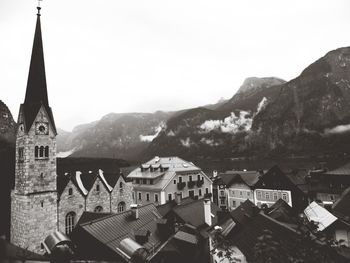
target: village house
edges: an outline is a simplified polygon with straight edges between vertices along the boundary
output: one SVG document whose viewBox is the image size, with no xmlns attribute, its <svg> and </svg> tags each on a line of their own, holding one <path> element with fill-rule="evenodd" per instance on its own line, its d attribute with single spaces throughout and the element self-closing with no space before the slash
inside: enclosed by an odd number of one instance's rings
<svg viewBox="0 0 350 263">
<path fill-rule="evenodd" d="M 311 199 L 322 203 L 326 207 L 331 208 L 334 203 L 339 199 L 341 194 L 346 188 L 350 187 L 350 162 L 344 165 L 333 170 L 328 171 L 324 169 L 316 170 L 311 170 L 308 177 L 309 189 L 309 194 Z"/>
<path fill-rule="evenodd" d="M 132 182 L 135 200 L 138 204 L 149 204 L 147 203 L 163 204 L 174 199 L 178 192 L 183 198 L 187 197 L 200 198 L 206 196 L 211 195 L 212 191 L 212 182 L 206 174 L 198 167 L 193 164 L 178 157 L 156 157 L 141 165 L 130 173 L 127 177 Z"/>
<path fill-rule="evenodd" d="M 248 199 L 254 203 L 254 196 L 253 185 L 257 182 L 261 172 L 253 171 L 227 171 L 216 176 L 213 180 L 213 199 L 216 204 L 222 209 L 227 209 L 230 211 L 235 209 L 242 203 Z"/>
</svg>

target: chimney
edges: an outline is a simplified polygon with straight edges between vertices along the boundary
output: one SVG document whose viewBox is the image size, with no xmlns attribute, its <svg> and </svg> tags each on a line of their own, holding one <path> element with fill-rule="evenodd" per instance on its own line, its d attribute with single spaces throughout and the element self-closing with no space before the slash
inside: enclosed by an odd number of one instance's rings
<svg viewBox="0 0 350 263">
<path fill-rule="evenodd" d="M 130 205 L 131 213 L 131 214 L 134 219 L 138 219 L 139 217 L 139 212 L 138 205 L 136 204 L 132 204 Z"/>
<path fill-rule="evenodd" d="M 177 192 L 176 194 L 175 192 L 175 201 L 177 205 L 181 204 L 182 198 L 182 193 L 181 192 Z"/>
<path fill-rule="evenodd" d="M 204 215 L 205 223 L 210 226 L 212 225 L 211 208 L 211 202 L 209 198 L 205 198 L 203 202 L 204 202 Z"/>
<path fill-rule="evenodd" d="M 216 178 L 218 174 L 217 170 L 213 170 L 213 178 Z"/>
</svg>

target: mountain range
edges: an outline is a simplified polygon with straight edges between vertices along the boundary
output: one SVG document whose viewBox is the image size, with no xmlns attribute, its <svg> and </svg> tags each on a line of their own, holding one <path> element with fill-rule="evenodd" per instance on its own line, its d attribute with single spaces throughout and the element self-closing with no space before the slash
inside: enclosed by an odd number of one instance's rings
<svg viewBox="0 0 350 263">
<path fill-rule="evenodd" d="M 349 154 L 346 143 L 350 138 L 350 46 L 331 51 L 303 70 L 299 76 L 289 81 L 273 77 L 263 78 L 247 78 L 230 100 L 221 100 L 217 103 L 200 107 L 173 112 L 158 111 L 154 113 L 111 113 L 94 122 L 77 126 L 72 132 L 58 131 L 57 143 L 60 156 L 87 157 L 113 157 L 140 161 L 154 156 L 177 155 L 190 159 L 205 158 L 233 158 L 245 156 L 254 157 L 326 154 Z M 11 136 L 11 125 L 6 124 L 4 133 L 0 129 L 0 137 L 10 141 L 14 139 L 14 132 Z M 0 118 L 0 126 L 5 122 Z"/>
</svg>

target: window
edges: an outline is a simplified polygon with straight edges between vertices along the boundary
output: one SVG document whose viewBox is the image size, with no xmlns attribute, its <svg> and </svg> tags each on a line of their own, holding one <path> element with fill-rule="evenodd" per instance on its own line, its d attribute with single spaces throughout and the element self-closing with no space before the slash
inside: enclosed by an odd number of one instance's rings
<svg viewBox="0 0 350 263">
<path fill-rule="evenodd" d="M 270 199 L 270 195 L 267 191 L 265 194 L 265 199 Z"/>
<path fill-rule="evenodd" d="M 242 195 L 243 197 L 243 192 L 242 191 L 239 192 L 241 197 Z"/>
<path fill-rule="evenodd" d="M 180 176 L 178 177 L 179 183 L 182 183 L 182 177 Z"/>
<path fill-rule="evenodd" d="M 150 179 L 149 182 L 150 186 L 151 185 L 153 184 L 153 180 Z"/>
<path fill-rule="evenodd" d="M 49 156 L 49 146 L 46 146 L 45 149 L 45 158 L 48 158 Z"/>
<path fill-rule="evenodd" d="M 98 183 L 96 186 L 96 191 L 99 192 L 100 190 L 100 185 Z"/>
<path fill-rule="evenodd" d="M 154 198 L 155 202 L 158 202 L 158 194 L 154 194 Z"/>
<path fill-rule="evenodd" d="M 96 206 L 94 210 L 95 213 L 99 213 L 103 211 L 103 210 L 102 206 Z"/>
<path fill-rule="evenodd" d="M 37 146 L 35 146 L 35 158 L 38 158 L 39 156 L 39 147 Z"/>
<path fill-rule="evenodd" d="M 287 201 L 287 194 L 286 193 L 282 193 L 282 199 L 285 201 Z"/>
<path fill-rule="evenodd" d="M 191 183 L 192 179 L 192 175 L 189 176 L 189 180 Z"/>
<path fill-rule="evenodd" d="M 168 200 L 171 201 L 172 199 L 172 194 L 170 192 L 168 195 Z"/>
<path fill-rule="evenodd" d="M 141 200 L 142 200 L 142 194 L 140 193 L 138 193 L 138 199 Z"/>
<path fill-rule="evenodd" d="M 176 180 L 173 180 L 173 183 L 176 184 L 177 183 Z"/>
<path fill-rule="evenodd" d="M 221 196 L 224 196 L 225 194 L 223 190 L 221 190 L 220 193 Z"/>
<path fill-rule="evenodd" d="M 200 189 L 198 189 L 199 193 L 198 191 L 199 196 L 202 196 L 202 190 Z"/>
<path fill-rule="evenodd" d="M 247 196 L 250 197 L 250 192 L 247 192 Z"/>
<path fill-rule="evenodd" d="M 209 194 L 209 188 L 206 188 L 205 191 L 206 194 Z"/>
<path fill-rule="evenodd" d="M 136 179 L 136 184 L 140 184 L 140 179 Z"/>
<path fill-rule="evenodd" d="M 42 208 L 44 204 L 44 203 L 43 199 L 41 202 L 40 200 L 41 206 Z"/>
<path fill-rule="evenodd" d="M 277 193 L 274 193 L 273 195 L 273 199 L 276 200 L 278 199 L 278 197 Z"/>
<path fill-rule="evenodd" d="M 118 202 L 117 209 L 118 213 L 120 213 L 124 211 L 125 211 L 126 206 L 125 202 L 120 202 L 119 204 Z"/>
<path fill-rule="evenodd" d="M 122 189 L 123 187 L 123 182 L 120 182 L 119 184 L 119 188 Z"/>
<path fill-rule="evenodd" d="M 70 212 L 66 215 L 65 222 L 65 231 L 68 236 L 73 230 L 75 224 L 75 220 L 76 216 L 75 212 Z"/>
<path fill-rule="evenodd" d="M 71 188 L 69 188 L 68 193 L 70 195 L 74 194 L 73 193 L 73 189 Z"/>
<path fill-rule="evenodd" d="M 189 190 L 189 195 L 192 199 L 193 198 L 195 194 L 194 191 L 195 190 Z"/>
<path fill-rule="evenodd" d="M 225 203 L 225 199 L 221 199 L 220 202 L 221 205 L 224 205 Z"/>
<path fill-rule="evenodd" d="M 236 201 L 234 199 L 232 202 L 232 206 L 235 207 L 236 207 Z"/>
<path fill-rule="evenodd" d="M 200 175 L 199 173 L 197 176 L 197 180 L 200 181 L 201 180 Z"/>
<path fill-rule="evenodd" d="M 39 151 L 39 157 L 42 157 L 40 158 L 44 157 L 44 146 L 40 146 Z"/>
<path fill-rule="evenodd" d="M 18 148 L 18 152 L 19 160 L 23 161 L 24 157 L 24 149 L 25 148 L 22 147 Z"/>
<path fill-rule="evenodd" d="M 146 195 L 146 201 L 149 201 L 150 200 L 150 196 L 148 192 Z"/>
<path fill-rule="evenodd" d="M 257 198 L 259 199 L 263 198 L 262 197 L 261 191 L 257 191 Z"/>
</svg>

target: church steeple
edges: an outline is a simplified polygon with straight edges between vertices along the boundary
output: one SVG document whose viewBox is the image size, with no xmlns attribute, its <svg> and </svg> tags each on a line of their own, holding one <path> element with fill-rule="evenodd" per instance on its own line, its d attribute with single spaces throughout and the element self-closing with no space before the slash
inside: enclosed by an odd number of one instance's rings
<svg viewBox="0 0 350 263">
<path fill-rule="evenodd" d="M 40 16 L 41 16 L 40 12 L 41 8 L 37 7 L 38 11 L 37 16 L 36 26 L 33 45 L 32 50 L 31 59 L 28 78 L 25 99 L 24 103 L 21 105 L 24 115 L 24 120 L 27 133 L 31 127 L 38 112 L 42 105 L 46 111 L 49 116 L 50 121 L 55 133 L 56 131 L 53 116 L 48 100 L 44 58 L 42 38 Z"/>
</svg>

